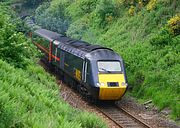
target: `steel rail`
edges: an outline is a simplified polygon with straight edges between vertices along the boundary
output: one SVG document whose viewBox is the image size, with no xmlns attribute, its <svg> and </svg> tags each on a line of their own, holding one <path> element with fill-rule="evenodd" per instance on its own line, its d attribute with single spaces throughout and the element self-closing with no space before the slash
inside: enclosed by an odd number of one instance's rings
<svg viewBox="0 0 180 128">
<path fill-rule="evenodd" d="M 118 123 L 118 122 L 111 118 L 111 116 L 105 112 L 97 106 L 95 106 L 95 108 L 108 118 L 110 120 L 116 124 L 119 128 L 124 128 L 121 126 L 122 125 Z"/>
<path fill-rule="evenodd" d="M 105 109 L 107 108 L 103 108 L 103 106 L 100 107 L 96 105 L 95 107 L 103 114 L 109 119 L 117 125 L 118 127 L 123 128 L 128 128 L 132 127 L 132 128 L 136 127 L 141 128 L 139 127 L 147 128 L 151 128 L 149 125 L 143 122 L 134 116 L 124 109 L 117 106 L 118 105 L 111 106 L 113 107 L 106 109 L 109 110 L 107 112 L 106 110 Z M 131 123 L 132 124 L 125 124 L 127 125 L 120 123 L 120 121 L 118 120 L 128 119 L 128 118 L 132 118 L 130 119 L 132 120 L 137 123 L 133 125 L 132 122 L 130 121 Z M 117 114 L 115 114 L 115 119 L 113 116 L 114 113 L 113 112 L 114 108 L 116 108 L 116 111 L 119 110 L 118 113 L 119 111 L 119 115 Z M 125 116 L 127 117 L 123 116 L 123 119 L 122 119 L 122 115 L 127 115 Z M 108 112 L 109 111 L 110 109 L 111 111 L 111 113 L 109 113 Z"/>
<path fill-rule="evenodd" d="M 128 111 L 123 108 L 117 107 L 120 109 L 128 115 L 132 117 L 132 118 L 138 122 L 139 122 L 144 125 L 144 127 L 148 128 L 152 128 L 150 126 L 136 117 L 128 112 Z"/>
</svg>

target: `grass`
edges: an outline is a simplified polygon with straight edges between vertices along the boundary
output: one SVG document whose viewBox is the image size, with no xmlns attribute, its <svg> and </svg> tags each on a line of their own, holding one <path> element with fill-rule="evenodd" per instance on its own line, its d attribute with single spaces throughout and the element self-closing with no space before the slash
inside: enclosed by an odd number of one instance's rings
<svg viewBox="0 0 180 128">
<path fill-rule="evenodd" d="M 11 66 L 5 62 L 0 60 L 0 106 L 0 128 L 15 127 L 37 127 L 42 128 L 47 127 L 51 127 L 56 128 L 54 127 L 75 128 L 93 128 L 106 127 L 102 120 L 92 114 L 85 112 L 81 112 L 80 110 L 76 110 L 72 108 L 66 103 L 63 101 L 59 95 L 59 89 L 57 84 L 55 78 L 46 73 L 42 68 L 37 65 L 32 65 L 28 66 L 27 70 L 18 69 Z"/>
</svg>

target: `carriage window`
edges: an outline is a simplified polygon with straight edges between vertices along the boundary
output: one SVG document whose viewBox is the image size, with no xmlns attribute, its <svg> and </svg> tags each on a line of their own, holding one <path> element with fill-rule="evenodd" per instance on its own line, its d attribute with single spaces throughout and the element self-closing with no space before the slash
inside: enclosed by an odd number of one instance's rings
<svg viewBox="0 0 180 128">
<path fill-rule="evenodd" d="M 98 61 L 98 68 L 99 72 L 118 72 L 122 71 L 120 62 L 118 61 Z"/>
</svg>

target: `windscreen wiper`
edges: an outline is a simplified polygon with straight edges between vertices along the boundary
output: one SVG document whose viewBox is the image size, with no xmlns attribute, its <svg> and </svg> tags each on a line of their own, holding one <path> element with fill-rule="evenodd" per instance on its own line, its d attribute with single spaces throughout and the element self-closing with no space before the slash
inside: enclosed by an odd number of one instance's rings
<svg viewBox="0 0 180 128">
<path fill-rule="evenodd" d="M 99 69 L 109 73 L 111 73 L 111 71 L 109 71 L 103 68 L 99 68 Z"/>
</svg>

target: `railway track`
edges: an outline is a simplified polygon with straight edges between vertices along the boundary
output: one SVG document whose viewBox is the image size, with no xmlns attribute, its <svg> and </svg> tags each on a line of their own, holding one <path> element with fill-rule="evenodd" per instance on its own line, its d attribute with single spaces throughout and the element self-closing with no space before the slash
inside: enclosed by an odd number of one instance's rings
<svg viewBox="0 0 180 128">
<path fill-rule="evenodd" d="M 124 109 L 123 108 L 119 108 L 118 106 L 110 104 L 110 105 L 104 104 L 106 105 L 102 104 L 104 105 L 100 104 L 102 105 L 98 105 L 95 107 L 107 117 L 111 120 L 121 128 L 151 128 L 150 126 L 141 121 L 131 114 Z"/>
</svg>

